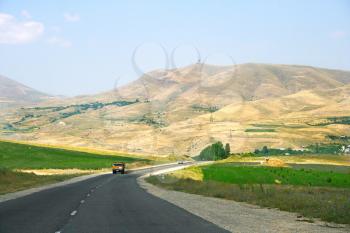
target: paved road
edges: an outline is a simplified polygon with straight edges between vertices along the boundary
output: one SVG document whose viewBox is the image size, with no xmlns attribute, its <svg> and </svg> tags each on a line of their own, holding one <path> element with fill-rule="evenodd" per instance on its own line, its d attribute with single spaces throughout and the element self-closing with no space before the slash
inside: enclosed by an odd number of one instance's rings
<svg viewBox="0 0 350 233">
<path fill-rule="evenodd" d="M 20 198 L 0 203 L 0 233 L 4 233 L 8 232 L 15 233 L 52 233 L 56 232 L 93 233 L 115 232 L 120 233 L 164 233 L 180 232 L 199 233 L 215 233 L 228 232 L 215 225 L 180 208 L 163 200 L 149 194 L 139 187 L 136 180 L 137 177 L 149 172 L 149 169 L 143 170 L 124 175 L 115 175 L 109 174 L 96 177 L 76 183 L 50 189 L 36 193 Z M 153 168 L 154 171 L 162 168 Z"/>
</svg>

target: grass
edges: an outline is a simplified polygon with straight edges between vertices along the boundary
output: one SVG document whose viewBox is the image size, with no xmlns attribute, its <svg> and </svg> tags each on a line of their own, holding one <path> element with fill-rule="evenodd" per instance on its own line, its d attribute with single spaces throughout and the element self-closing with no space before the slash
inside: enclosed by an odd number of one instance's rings
<svg viewBox="0 0 350 233">
<path fill-rule="evenodd" d="M 57 175 L 43 176 L 39 176 L 34 174 L 28 173 L 15 172 L 5 168 L 0 168 L 0 195 L 17 191 L 23 190 L 29 188 L 36 187 L 42 185 L 53 183 L 63 181 L 70 178 L 76 177 L 78 175 Z"/>
<path fill-rule="evenodd" d="M 319 218 L 325 221 L 346 224 L 350 224 L 350 189 L 345 189 L 322 187 L 295 186 L 279 185 L 259 185 L 257 184 L 243 185 L 224 183 L 213 181 L 197 181 L 189 179 L 178 179 L 171 181 L 167 181 L 167 179 L 174 179 L 166 175 L 163 180 L 151 175 L 146 181 L 167 189 L 195 194 L 232 200 L 249 203 L 265 207 L 277 208 L 281 210 L 299 213 L 306 217 L 313 218 Z"/>
<path fill-rule="evenodd" d="M 290 164 L 291 167 L 295 169 L 310 169 L 314 170 L 332 172 L 349 174 L 350 172 L 350 166 L 335 165 L 317 164 Z"/>
<path fill-rule="evenodd" d="M 61 181 L 80 175 L 87 174 L 83 172 L 90 173 L 103 168 L 111 168 L 111 164 L 116 161 L 127 163 L 127 168 L 132 168 L 159 163 L 163 161 L 133 157 L 129 157 L 123 154 L 117 155 L 109 152 L 105 154 L 98 152 L 98 153 L 65 149 L 20 143 L 5 141 L 0 141 L 0 194 L 17 191 L 37 186 Z M 74 174 L 68 174 L 64 172 L 62 175 L 36 175 L 32 173 L 25 173 L 17 171 L 19 170 L 38 170 L 44 171 L 46 169 L 79 169 L 80 171 Z"/>
<path fill-rule="evenodd" d="M 197 167 L 192 167 L 163 176 L 158 177 L 152 176 L 146 179 L 148 182 L 168 189 L 214 197 L 222 198 L 259 205 L 265 207 L 277 208 L 282 210 L 299 213 L 306 217 L 319 218 L 325 221 L 350 224 L 350 172 L 349 167 L 342 166 L 341 172 L 337 172 L 336 166 L 321 165 L 308 167 L 304 163 L 302 167 L 290 168 L 286 168 L 255 166 L 252 165 L 248 166 L 229 163 L 217 163 L 215 164 Z M 201 179 L 192 179 L 192 177 L 200 177 Z"/>
<path fill-rule="evenodd" d="M 345 188 L 350 188 L 350 174 L 338 173 L 307 169 L 299 169 L 256 166 L 234 166 L 230 164 L 217 164 L 213 165 L 202 167 L 203 179 L 206 181 L 217 181 L 226 183 L 245 184 L 275 184 L 276 182 L 289 185 L 312 186 L 340 187 Z"/>
<path fill-rule="evenodd" d="M 66 169 L 70 168 L 87 169 L 94 169 L 109 168 L 113 162 L 117 161 L 129 163 L 141 162 L 144 163 L 150 162 L 149 160 L 123 156 L 111 155 L 104 155 L 85 152 L 62 149 L 37 146 L 21 144 L 17 143 L 0 141 L 0 161 L 1 167 L 12 169 L 46 169 L 50 168 L 57 169 Z"/>
<path fill-rule="evenodd" d="M 61 144 L 45 144 L 41 143 L 24 141 L 14 140 L 9 140 L 1 138 L 0 142 L 6 142 L 25 145 L 40 147 L 58 149 L 62 149 L 66 150 L 84 152 L 92 154 L 101 155 L 126 156 L 124 157 L 128 157 L 145 158 L 145 155 L 140 154 L 123 152 L 111 150 L 103 149 L 99 149 L 88 147 L 69 146 L 64 144 L 60 145 Z M 148 158 L 152 158 L 149 160 L 154 160 L 159 157 L 151 156 L 147 156 L 147 158 Z"/>
</svg>

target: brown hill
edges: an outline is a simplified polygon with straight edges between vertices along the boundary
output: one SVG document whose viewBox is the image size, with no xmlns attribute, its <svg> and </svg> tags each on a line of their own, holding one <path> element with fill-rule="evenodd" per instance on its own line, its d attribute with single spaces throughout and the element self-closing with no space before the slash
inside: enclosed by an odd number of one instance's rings
<svg viewBox="0 0 350 233">
<path fill-rule="evenodd" d="M 155 154 L 184 154 L 195 155 L 206 145 L 217 140 L 230 143 L 233 151 L 245 151 L 266 145 L 277 147 L 300 147 L 310 143 L 326 141 L 328 135 L 341 135 L 349 132 L 349 124 L 330 122 L 329 118 L 350 116 L 349 110 L 350 84 L 350 72 L 302 66 L 255 64 L 246 64 L 222 67 L 198 64 L 179 69 L 154 71 L 144 75 L 137 80 L 119 89 L 96 95 L 43 103 L 34 108 L 22 109 L 7 117 L 3 124 L 2 135 L 8 138 L 81 146 L 97 147 L 124 151 Z"/>
<path fill-rule="evenodd" d="M 41 101 L 47 100 L 50 96 L 46 94 L 42 93 L 24 85 L 15 81 L 0 75 L 0 104 L 3 106 L 16 106 L 32 104 L 37 103 Z"/>
</svg>

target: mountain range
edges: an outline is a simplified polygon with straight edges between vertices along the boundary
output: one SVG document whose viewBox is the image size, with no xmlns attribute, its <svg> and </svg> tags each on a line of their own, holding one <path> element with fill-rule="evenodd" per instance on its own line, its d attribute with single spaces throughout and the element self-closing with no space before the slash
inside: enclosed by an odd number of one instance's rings
<svg viewBox="0 0 350 233">
<path fill-rule="evenodd" d="M 27 86 L 15 81 L 8 78 L 0 75 L 0 106 L 6 107 L 9 106 L 18 106 L 32 104 L 47 100 L 51 98 L 51 96 L 41 92 L 35 90 Z"/>
<path fill-rule="evenodd" d="M 47 100 L 48 96 L 15 83 L 26 92 L 11 92 L 5 82 L 0 80 L 0 90 L 7 90 L 0 97 L 8 101 L 19 102 L 32 99 L 30 106 L 14 109 L 0 116 L 0 137 L 51 144 L 90 147 L 146 154 L 167 155 L 196 155 L 207 145 L 218 140 L 230 143 L 233 152 L 251 151 L 264 145 L 279 148 L 301 148 L 313 143 L 331 142 L 344 135 L 350 136 L 350 72 L 305 66 L 264 64 L 244 64 L 232 66 L 221 66 L 205 65 L 200 63 L 177 69 L 152 71 L 143 75 L 138 79 L 123 87 L 95 95 L 63 99 L 55 99 Z"/>
</svg>

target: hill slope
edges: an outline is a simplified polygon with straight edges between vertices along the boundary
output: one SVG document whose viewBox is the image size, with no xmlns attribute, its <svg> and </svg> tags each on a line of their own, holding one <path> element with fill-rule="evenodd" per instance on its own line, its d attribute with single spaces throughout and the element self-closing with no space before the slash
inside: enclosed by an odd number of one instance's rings
<svg viewBox="0 0 350 233">
<path fill-rule="evenodd" d="M 179 69 L 154 71 L 144 75 L 137 80 L 119 89 L 92 96 L 88 96 L 41 104 L 34 108 L 25 108 L 7 116 L 3 123 L 1 133 L 3 137 L 47 143 L 56 143 L 79 146 L 95 147 L 140 153 L 161 154 L 195 155 L 208 144 L 217 140 L 230 143 L 233 151 L 252 150 L 263 145 L 278 147 L 300 147 L 306 144 L 327 141 L 329 135 L 347 135 L 350 129 L 347 119 L 350 115 L 350 72 L 302 66 L 251 64 L 222 67 L 198 64 Z"/>
<path fill-rule="evenodd" d="M 18 106 L 28 104 L 33 104 L 41 101 L 46 100 L 50 97 L 49 95 L 42 93 L 24 85 L 8 78 L 0 75 L 0 104 L 4 106 Z"/>
</svg>

